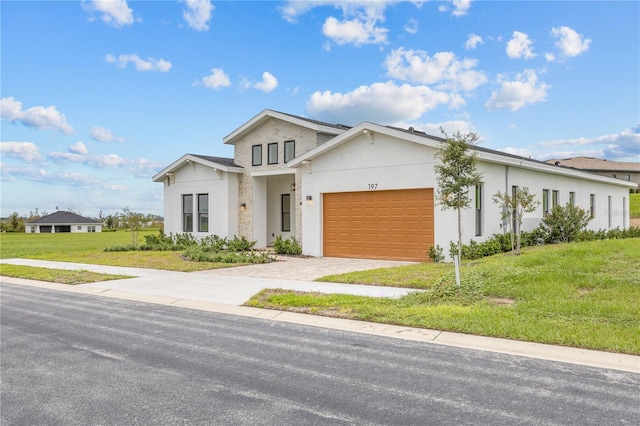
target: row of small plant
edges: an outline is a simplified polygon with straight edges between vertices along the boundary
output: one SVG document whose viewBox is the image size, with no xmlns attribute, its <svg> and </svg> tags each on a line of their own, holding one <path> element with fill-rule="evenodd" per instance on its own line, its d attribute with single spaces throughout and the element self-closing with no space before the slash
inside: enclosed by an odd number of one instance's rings
<svg viewBox="0 0 640 426">
<path fill-rule="evenodd" d="M 586 227 L 591 218 L 588 212 L 575 206 L 555 206 L 550 213 L 546 216 L 538 227 L 528 232 L 522 231 L 520 237 L 520 246 L 524 247 L 565 242 L 580 242 L 598 240 L 636 238 L 640 238 L 640 228 L 636 227 L 625 229 L 615 228 L 607 230 L 588 230 Z M 483 242 L 478 242 L 471 240 L 468 245 L 462 244 L 462 259 L 472 260 L 507 252 L 514 250 L 514 233 L 493 234 L 489 239 Z M 441 262 L 445 258 L 442 246 L 431 246 L 427 254 L 433 262 Z M 450 242 L 449 253 L 451 257 L 458 254 L 458 245 L 454 242 Z"/>
<path fill-rule="evenodd" d="M 184 251 L 183 255 L 184 259 L 196 262 L 235 263 L 266 263 L 276 260 L 267 253 L 253 250 L 256 242 L 247 240 L 246 237 L 235 237 L 231 239 L 214 235 L 198 238 L 189 233 L 165 235 L 161 230 L 158 235 L 147 235 L 143 244 L 138 246 L 130 245 L 109 247 L 104 250 L 108 252 L 127 251 Z"/>
</svg>

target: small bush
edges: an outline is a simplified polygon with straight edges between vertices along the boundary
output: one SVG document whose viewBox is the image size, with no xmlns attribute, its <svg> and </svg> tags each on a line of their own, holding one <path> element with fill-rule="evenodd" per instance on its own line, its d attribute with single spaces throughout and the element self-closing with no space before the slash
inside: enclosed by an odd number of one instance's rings
<svg viewBox="0 0 640 426">
<path fill-rule="evenodd" d="M 257 241 L 250 241 L 246 239 L 243 235 L 240 239 L 235 235 L 233 240 L 228 241 L 227 246 L 228 251 L 238 252 L 242 252 L 251 251 L 255 245 Z"/>
<path fill-rule="evenodd" d="M 215 252 L 205 247 L 197 246 L 191 246 L 185 250 L 183 257 L 184 259 L 196 262 L 230 263 L 267 263 L 273 261 L 273 258 L 266 253 L 251 251 L 237 252 L 221 251 Z"/>
<path fill-rule="evenodd" d="M 548 215 L 544 217 L 541 224 L 541 228 L 546 232 L 546 242 L 568 242 L 573 241 L 577 234 L 585 229 L 591 219 L 589 212 L 579 207 L 568 204 L 564 206 L 555 206 Z"/>
<path fill-rule="evenodd" d="M 438 245 L 434 246 L 436 247 L 432 246 L 431 245 L 427 253 L 429 258 L 435 263 L 439 263 L 443 261 L 444 259 L 443 248 Z"/>
<path fill-rule="evenodd" d="M 302 248 L 300 244 L 294 237 L 290 237 L 284 240 L 281 236 L 277 236 L 273 243 L 274 250 L 277 254 L 288 255 L 298 255 L 302 254 Z"/>
</svg>

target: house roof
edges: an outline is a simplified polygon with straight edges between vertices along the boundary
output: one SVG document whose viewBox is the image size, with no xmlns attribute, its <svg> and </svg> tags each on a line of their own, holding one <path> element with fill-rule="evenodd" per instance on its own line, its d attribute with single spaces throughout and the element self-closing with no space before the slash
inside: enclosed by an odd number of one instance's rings
<svg viewBox="0 0 640 426">
<path fill-rule="evenodd" d="M 338 135 L 351 127 L 345 125 L 328 123 L 267 109 L 263 111 L 222 139 L 225 144 L 233 144 L 241 137 L 250 132 L 257 126 L 272 118 L 278 119 L 311 129 L 319 133 L 334 135 Z"/>
<path fill-rule="evenodd" d="M 167 173 L 172 173 L 189 163 L 200 164 L 215 169 L 231 173 L 242 173 L 243 167 L 236 164 L 232 158 L 220 157 L 192 154 L 186 154 L 172 163 L 153 176 L 152 181 L 159 182 L 166 178 Z"/>
<path fill-rule="evenodd" d="M 375 144 L 375 133 L 383 134 L 427 146 L 437 149 L 445 139 L 427 134 L 412 128 L 406 129 L 389 126 L 384 126 L 367 122 L 363 122 L 326 142 L 297 157 L 288 163 L 290 167 L 298 167 L 351 140 L 364 134 L 371 141 Z M 509 165 L 561 175 L 570 176 L 578 175 L 583 178 L 595 181 L 613 183 L 634 188 L 636 184 L 605 176 L 595 174 L 588 171 L 553 164 L 482 147 L 475 146 L 479 159 L 486 162 Z"/>
<path fill-rule="evenodd" d="M 576 157 L 563 159 L 552 159 L 547 161 L 547 163 L 554 164 L 559 163 L 559 165 L 592 171 L 607 171 L 630 172 L 640 172 L 640 162 L 620 162 L 603 159 L 599 159 L 591 157 L 580 156 Z"/>
<path fill-rule="evenodd" d="M 74 213 L 67 211 L 56 211 L 56 212 L 39 218 L 27 223 L 32 224 L 97 224 L 101 224 L 102 222 L 89 218 L 84 217 Z"/>
</svg>

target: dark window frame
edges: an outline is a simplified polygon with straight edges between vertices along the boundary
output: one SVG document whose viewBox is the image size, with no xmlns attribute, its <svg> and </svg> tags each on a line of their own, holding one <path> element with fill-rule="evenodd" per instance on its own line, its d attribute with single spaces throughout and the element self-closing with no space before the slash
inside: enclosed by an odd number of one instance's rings
<svg viewBox="0 0 640 426">
<path fill-rule="evenodd" d="M 289 141 L 284 141 L 284 162 L 286 163 L 294 159 L 295 157 L 295 140 L 287 140 Z"/>
<path fill-rule="evenodd" d="M 552 193 L 552 208 L 558 206 L 559 204 L 559 191 L 557 190 L 553 190 Z"/>
<path fill-rule="evenodd" d="M 291 194 L 281 194 L 281 228 L 282 232 L 291 232 Z"/>
<path fill-rule="evenodd" d="M 193 194 L 182 194 L 182 226 L 183 232 L 193 232 Z"/>
<path fill-rule="evenodd" d="M 197 194 L 198 212 L 198 232 L 209 232 L 209 193 L 201 193 Z M 202 201 L 202 197 L 206 197 L 206 201 L 203 203 Z M 201 204 L 206 204 L 204 206 Z"/>
<path fill-rule="evenodd" d="M 483 206 L 482 201 L 483 189 L 483 185 L 484 184 L 480 183 L 475 186 L 475 236 L 482 236 L 483 227 L 482 226 L 482 208 Z"/>
<path fill-rule="evenodd" d="M 549 213 L 549 189 L 543 189 L 542 202 L 543 212 L 543 216 L 547 216 Z"/>
<path fill-rule="evenodd" d="M 252 166 L 261 166 L 262 164 L 262 145 L 253 145 L 252 148 Z"/>
<path fill-rule="evenodd" d="M 274 164 L 278 164 L 278 143 L 269 143 L 267 146 L 267 164 L 271 165 Z M 272 157 L 272 148 L 275 147 L 275 155 L 273 159 Z"/>
<path fill-rule="evenodd" d="M 591 218 L 594 218 L 596 214 L 596 195 L 594 194 L 590 194 L 590 214 Z"/>
</svg>

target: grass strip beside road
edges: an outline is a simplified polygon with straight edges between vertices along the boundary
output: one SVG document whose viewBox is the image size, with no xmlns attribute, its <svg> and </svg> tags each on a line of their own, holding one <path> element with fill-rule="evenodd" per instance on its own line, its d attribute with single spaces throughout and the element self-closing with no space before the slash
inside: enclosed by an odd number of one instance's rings
<svg viewBox="0 0 640 426">
<path fill-rule="evenodd" d="M 331 276 L 333 282 L 394 283 L 398 286 L 427 289 L 398 299 L 377 298 L 343 295 L 308 294 L 281 290 L 265 290 L 245 304 L 250 306 L 409 326 L 614 352 L 640 355 L 640 303 L 640 275 L 637 268 L 640 255 L 640 239 L 596 241 L 526 248 L 521 256 L 499 255 L 463 264 L 461 290 L 456 289 L 452 265 L 424 264 Z M 418 278 L 421 269 L 424 279 Z"/>
<path fill-rule="evenodd" d="M 99 273 L 83 270 L 65 270 L 6 264 L 0 264 L 0 275 L 4 276 L 43 281 L 72 285 L 121 279 L 132 278 L 132 276 L 109 274 Z"/>
</svg>

